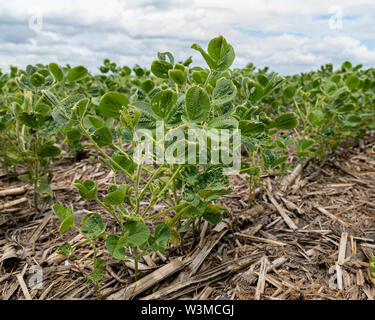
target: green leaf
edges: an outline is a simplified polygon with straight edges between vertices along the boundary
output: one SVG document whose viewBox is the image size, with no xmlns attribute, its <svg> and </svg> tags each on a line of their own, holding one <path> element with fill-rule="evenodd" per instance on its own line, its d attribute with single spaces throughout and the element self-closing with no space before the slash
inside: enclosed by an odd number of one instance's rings
<svg viewBox="0 0 375 320">
<path fill-rule="evenodd" d="M 97 129 L 103 127 L 104 123 L 102 119 L 97 116 L 88 116 L 84 119 L 87 121 L 84 121 L 90 125 L 90 126 L 95 128 Z"/>
<path fill-rule="evenodd" d="M 108 127 L 103 127 L 98 129 L 93 133 L 92 137 L 97 144 L 101 147 L 105 146 L 112 145 L 113 137 L 111 131 Z"/>
<path fill-rule="evenodd" d="M 298 118 L 297 114 L 293 113 L 294 112 L 291 112 L 283 114 L 274 120 L 272 124 L 275 127 L 279 129 L 284 129 L 284 130 L 296 128 L 298 125 Z"/>
<path fill-rule="evenodd" d="M 68 216 L 73 215 L 73 207 L 71 206 L 69 206 L 66 208 L 63 206 L 59 204 L 54 204 L 52 207 L 53 212 L 54 212 L 59 219 L 60 221 L 64 221 Z"/>
<path fill-rule="evenodd" d="M 115 235 L 109 235 L 106 240 L 105 244 L 107 249 L 111 256 L 118 260 L 124 260 L 126 259 L 125 246 L 125 237 L 119 237 Z"/>
<path fill-rule="evenodd" d="M 204 213 L 203 216 L 204 219 L 212 224 L 217 224 L 222 220 L 222 216 L 220 211 L 226 210 L 226 208 L 216 205 L 214 205 L 210 203 L 208 203 Z"/>
<path fill-rule="evenodd" d="M 80 140 L 80 130 L 76 128 L 74 128 L 66 132 L 67 137 L 68 141 L 72 143 L 77 142 Z"/>
<path fill-rule="evenodd" d="M 34 129 L 39 129 L 44 123 L 47 119 L 47 117 L 41 114 L 33 112 L 31 113 L 22 112 L 19 116 L 19 120 L 25 125 Z"/>
<path fill-rule="evenodd" d="M 148 79 L 144 81 L 143 81 L 141 85 L 141 88 L 146 92 L 144 93 L 149 93 L 155 86 L 155 84 L 152 80 Z"/>
<path fill-rule="evenodd" d="M 97 195 L 97 187 L 98 187 L 97 183 L 96 183 L 91 180 L 85 180 L 83 183 L 78 180 L 76 180 L 75 179 L 74 184 L 78 189 L 81 196 L 83 198 L 87 200 L 95 200 Z"/>
<path fill-rule="evenodd" d="M 180 233 L 183 233 L 187 231 L 192 223 L 192 220 L 191 220 L 187 222 L 179 228 L 178 229 L 177 231 Z"/>
<path fill-rule="evenodd" d="M 264 90 L 262 86 L 258 83 L 254 81 L 249 79 L 250 78 L 245 78 L 243 83 L 247 96 L 248 100 L 252 102 L 256 102 L 261 100 L 263 98 L 264 94 Z"/>
<path fill-rule="evenodd" d="M 167 56 L 169 60 L 169 62 L 173 65 L 174 65 L 174 61 L 175 61 L 173 56 L 172 53 L 168 52 L 158 52 L 157 57 L 158 55 L 159 60 L 163 60 L 164 62 L 166 59 Z"/>
<path fill-rule="evenodd" d="M 315 142 L 314 140 L 308 139 L 301 139 L 297 141 L 297 150 L 300 151 L 304 151 L 312 147 L 312 146 Z"/>
<path fill-rule="evenodd" d="M 352 114 L 353 115 L 349 115 L 346 119 L 347 122 L 351 124 L 357 125 L 362 122 L 362 120 L 361 116 Z"/>
<path fill-rule="evenodd" d="M 156 60 L 152 62 L 151 66 L 151 70 L 154 75 L 160 78 L 166 79 L 169 77 L 168 72 L 169 70 L 173 68 L 173 65 L 170 63 L 166 61 L 162 60 Z"/>
<path fill-rule="evenodd" d="M 131 221 L 126 223 L 123 230 L 126 236 L 126 245 L 133 247 L 139 246 L 143 244 L 143 243 L 147 241 L 150 235 L 150 231 L 149 229 L 144 223 L 135 221 Z"/>
<path fill-rule="evenodd" d="M 212 57 L 201 48 L 199 44 L 194 43 L 191 47 L 193 49 L 199 51 L 208 65 L 211 70 L 213 70 L 217 69 L 217 64 Z"/>
<path fill-rule="evenodd" d="M 73 253 L 73 249 L 69 243 L 67 242 L 66 242 L 60 246 L 57 250 L 56 252 L 57 254 L 61 254 L 65 256 L 65 257 L 69 259 L 71 257 Z"/>
<path fill-rule="evenodd" d="M 209 98 L 206 92 L 201 88 L 197 86 L 193 86 L 187 91 L 186 96 L 186 105 L 185 103 L 187 118 L 192 122 L 202 122 L 206 120 L 210 112 L 210 103 Z"/>
<path fill-rule="evenodd" d="M 87 282 L 91 281 L 95 284 L 97 285 L 102 279 L 104 275 L 103 270 L 101 269 L 94 269 L 91 275 L 87 278 Z"/>
<path fill-rule="evenodd" d="M 98 213 L 91 213 L 87 215 L 82 219 L 82 225 L 81 230 L 82 234 L 88 237 L 96 238 L 100 236 L 104 233 L 106 226 L 103 222 L 101 215 Z"/>
<path fill-rule="evenodd" d="M 208 49 L 208 53 L 215 62 L 217 66 L 215 69 L 218 71 L 223 71 L 229 68 L 232 64 L 234 60 L 235 56 L 234 50 L 233 49 L 231 45 L 227 43 L 226 39 L 221 35 L 220 36 L 213 39 L 209 42 Z"/>
<path fill-rule="evenodd" d="M 237 93 L 237 89 L 236 87 L 231 80 L 227 79 L 220 81 L 216 83 L 216 85 L 213 92 L 213 99 L 215 104 L 219 106 L 231 101 L 235 98 Z"/>
<path fill-rule="evenodd" d="M 269 82 L 269 80 L 267 76 L 263 74 L 258 74 L 257 77 L 257 79 L 260 85 L 261 83 L 262 87 L 266 87 Z"/>
<path fill-rule="evenodd" d="M 41 74 L 37 72 L 35 72 L 30 78 L 30 82 L 34 87 L 38 87 L 42 86 L 45 82 L 45 77 Z"/>
<path fill-rule="evenodd" d="M 158 92 L 152 99 L 151 102 L 151 107 L 154 113 L 164 119 L 166 118 L 177 101 L 178 96 L 177 95 L 173 90 L 169 89 Z"/>
<path fill-rule="evenodd" d="M 152 238 L 151 245 L 151 249 L 155 251 L 159 251 L 162 253 L 166 250 L 169 238 L 170 238 L 171 234 L 170 228 L 165 224 L 160 224 L 156 227 L 154 237 Z"/>
<path fill-rule="evenodd" d="M 53 117 L 49 116 L 45 122 L 43 124 L 38 130 L 37 133 L 42 137 L 46 139 L 50 138 L 52 136 L 56 135 L 63 126 L 62 124 L 54 120 Z"/>
<path fill-rule="evenodd" d="M 59 65 L 55 63 L 50 63 L 49 65 L 49 69 L 52 74 L 56 80 L 56 81 L 61 82 L 63 80 L 64 76 L 64 75 Z"/>
<path fill-rule="evenodd" d="M 89 100 L 87 99 L 82 99 L 74 105 L 72 109 L 72 113 L 78 120 L 82 119 L 82 118 L 85 114 L 89 105 Z"/>
<path fill-rule="evenodd" d="M 239 128 L 241 131 L 241 135 L 246 136 L 250 136 L 259 133 L 264 132 L 266 127 L 265 127 L 264 123 L 251 120 L 240 120 L 239 123 Z"/>
<path fill-rule="evenodd" d="M 210 128 L 223 129 L 234 129 L 238 128 L 239 124 L 238 120 L 237 120 L 234 118 L 225 119 L 224 117 L 219 117 L 210 121 L 207 126 Z"/>
<path fill-rule="evenodd" d="M 169 78 L 176 83 L 176 84 L 181 86 L 185 84 L 187 75 L 187 73 L 186 73 L 181 70 L 169 70 L 168 73 Z"/>
<path fill-rule="evenodd" d="M 295 86 L 289 86 L 285 88 L 283 92 L 283 96 L 285 99 L 289 99 L 293 98 L 296 93 L 297 89 Z"/>
<path fill-rule="evenodd" d="M 347 103 L 342 106 L 341 106 L 336 110 L 340 113 L 347 113 L 351 112 L 355 110 L 355 105 L 351 103 Z"/>
<path fill-rule="evenodd" d="M 273 168 L 273 164 L 276 160 L 277 158 L 273 151 L 269 149 L 267 149 L 262 152 L 262 155 L 265 167 L 268 169 L 272 169 Z"/>
<path fill-rule="evenodd" d="M 280 156 L 282 157 L 278 157 L 272 164 L 272 168 L 274 168 L 281 165 L 282 164 L 286 162 L 287 159 L 288 161 L 289 156 Z"/>
<path fill-rule="evenodd" d="M 70 82 L 75 82 L 80 80 L 84 78 L 88 75 L 88 70 L 83 66 L 78 66 L 69 70 L 68 74 L 67 75 L 67 80 Z"/>
<path fill-rule="evenodd" d="M 314 110 L 310 112 L 309 111 L 308 118 L 309 122 L 313 125 L 315 126 L 319 126 L 324 122 L 325 118 L 325 114 L 320 110 Z"/>
<path fill-rule="evenodd" d="M 126 107 L 129 103 L 129 99 L 124 95 L 120 93 L 114 92 L 107 92 L 101 99 L 99 105 L 99 110 L 101 114 L 107 117 L 119 118 L 122 107 Z"/>
<path fill-rule="evenodd" d="M 360 81 L 359 77 L 355 75 L 352 75 L 348 77 L 345 82 L 349 89 L 352 91 L 356 90 L 359 86 L 360 85 Z"/>
<path fill-rule="evenodd" d="M 50 158 L 58 156 L 61 152 L 60 148 L 57 147 L 50 144 L 50 143 L 46 143 L 37 148 L 37 155 L 40 157 L 50 157 Z"/>
<path fill-rule="evenodd" d="M 60 227 L 59 231 L 61 235 L 62 234 L 64 233 L 74 225 L 74 215 L 68 215 L 63 221 L 60 226 Z"/>
<path fill-rule="evenodd" d="M 104 197 L 103 201 L 105 204 L 112 205 L 121 205 L 124 201 L 126 195 L 126 191 L 127 191 L 126 185 L 120 185 L 118 186 L 113 186 L 115 187 L 111 189 L 111 192 L 108 191 L 108 194 Z"/>
<path fill-rule="evenodd" d="M 38 192 L 40 194 L 47 194 L 51 196 L 53 195 L 53 192 L 51 187 L 48 183 L 44 182 L 45 183 L 40 183 L 38 187 L 37 185 L 36 192 Z"/>
</svg>

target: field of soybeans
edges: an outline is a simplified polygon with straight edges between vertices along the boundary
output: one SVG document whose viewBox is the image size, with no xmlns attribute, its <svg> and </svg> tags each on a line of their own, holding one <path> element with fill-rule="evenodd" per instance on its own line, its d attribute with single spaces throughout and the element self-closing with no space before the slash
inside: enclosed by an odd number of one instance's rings
<svg viewBox="0 0 375 320">
<path fill-rule="evenodd" d="M 210 41 L 206 49 L 195 43 L 186 48 L 186 53 L 199 51 L 206 63 L 197 67 L 191 57 L 184 60 L 170 52 L 155 52 L 155 59 L 150 66 L 121 66 L 106 58 L 93 74 L 84 66 L 60 65 L 56 63 L 28 65 L 25 69 L 10 65 L 9 72 L 0 72 L 0 298 L 4 300 L 120 300 L 139 299 L 258 300 L 286 299 L 319 300 L 334 299 L 365 300 L 375 298 L 375 70 L 345 61 L 338 69 L 327 63 L 317 70 L 291 75 L 281 75 L 267 68 L 257 68 L 252 62 L 241 68 L 234 68 L 235 48 L 221 35 Z"/>
</svg>

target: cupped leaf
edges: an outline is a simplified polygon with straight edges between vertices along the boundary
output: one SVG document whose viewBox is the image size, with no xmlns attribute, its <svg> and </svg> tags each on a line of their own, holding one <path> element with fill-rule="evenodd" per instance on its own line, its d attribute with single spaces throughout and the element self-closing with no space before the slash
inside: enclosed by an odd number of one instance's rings
<svg viewBox="0 0 375 320">
<path fill-rule="evenodd" d="M 160 224 L 156 227 L 154 236 L 151 240 L 151 246 L 152 250 L 156 251 L 160 251 L 162 253 L 166 250 L 168 242 L 169 239 L 171 235 L 171 231 L 168 225 L 164 224 Z"/>
<path fill-rule="evenodd" d="M 202 122 L 206 120 L 210 112 L 210 101 L 208 96 L 206 92 L 201 88 L 197 86 L 193 86 L 187 91 L 185 101 L 185 105 L 187 117 L 189 121 L 194 122 Z"/>
<path fill-rule="evenodd" d="M 297 89 L 295 86 L 289 86 L 285 88 L 283 92 L 283 97 L 286 99 L 292 99 L 296 93 Z"/>
<path fill-rule="evenodd" d="M 53 212 L 54 212 L 59 219 L 60 221 L 64 221 L 68 216 L 73 215 L 73 207 L 71 206 L 65 207 L 59 204 L 54 204 L 52 207 Z"/>
<path fill-rule="evenodd" d="M 91 180 L 86 180 L 83 182 L 78 181 L 80 180 L 76 180 L 75 179 L 74 184 L 78 189 L 81 196 L 83 198 L 87 200 L 95 200 L 97 195 L 97 192 L 98 184 L 94 182 Z"/>
<path fill-rule="evenodd" d="M 150 231 L 149 229 L 144 223 L 136 221 L 131 221 L 126 223 L 123 230 L 124 234 L 126 237 L 126 245 L 133 247 L 139 246 L 146 242 L 148 239 L 150 235 Z"/>
<path fill-rule="evenodd" d="M 62 222 L 59 230 L 60 234 L 62 234 L 64 233 L 71 228 L 74 224 L 74 216 L 72 215 L 68 215 Z"/>
<path fill-rule="evenodd" d="M 66 256 L 65 257 L 69 259 L 71 257 L 73 253 L 73 249 L 69 243 L 67 242 L 66 242 L 60 246 L 57 250 L 56 253 L 59 254 Z"/>
<path fill-rule="evenodd" d="M 162 60 L 156 60 L 152 62 L 151 66 L 151 70 L 154 75 L 160 78 L 166 79 L 169 77 L 168 72 L 169 70 L 173 68 L 173 65 L 170 63 L 166 61 Z"/>
<path fill-rule="evenodd" d="M 348 77 L 345 82 L 349 89 L 352 91 L 356 90 L 359 87 L 360 83 L 360 79 L 359 77 L 355 75 L 352 75 Z"/>
<path fill-rule="evenodd" d="M 151 102 L 151 107 L 154 113 L 164 119 L 166 118 L 177 101 L 178 96 L 177 95 L 173 90 L 169 89 L 158 92 L 152 99 Z"/>
<path fill-rule="evenodd" d="M 64 76 L 64 75 L 59 65 L 55 63 L 50 63 L 49 66 L 48 65 L 50 71 L 56 80 L 56 81 L 61 82 L 63 80 Z"/>
<path fill-rule="evenodd" d="M 107 127 L 104 127 L 97 129 L 92 136 L 96 143 L 101 147 L 109 145 L 112 145 L 113 138 L 111 130 Z"/>
<path fill-rule="evenodd" d="M 283 114 L 277 118 L 273 121 L 273 126 L 279 129 L 284 129 L 284 130 L 296 128 L 298 125 L 298 118 L 297 114 L 293 113 L 294 112 L 291 112 Z"/>
<path fill-rule="evenodd" d="M 71 69 L 70 69 L 67 75 L 67 80 L 70 82 L 75 82 L 83 79 L 88 75 L 88 71 L 83 65 L 75 67 Z"/>
<path fill-rule="evenodd" d="M 258 83 L 255 81 L 248 79 L 250 78 L 245 78 L 243 82 L 244 87 L 247 95 L 248 100 L 252 102 L 256 102 L 261 100 L 263 98 L 264 94 L 264 90 L 262 86 Z"/>
<path fill-rule="evenodd" d="M 266 128 L 264 123 L 256 121 L 250 120 L 240 120 L 239 123 L 239 128 L 241 131 L 241 135 L 246 136 L 250 136 L 259 133 L 264 132 Z"/>
<path fill-rule="evenodd" d="M 114 92 L 107 92 L 101 99 L 99 105 L 99 110 L 101 114 L 107 117 L 119 118 L 122 107 L 126 107 L 129 103 L 129 99 L 124 95 L 120 93 Z"/>
<path fill-rule="evenodd" d="M 204 219 L 212 224 L 217 224 L 222 220 L 222 216 L 221 211 L 226 210 L 226 208 L 216 205 L 209 203 L 208 203 L 204 212 L 203 217 Z"/>
<path fill-rule="evenodd" d="M 355 105 L 351 103 L 347 103 L 343 105 L 338 108 L 337 111 L 340 113 L 347 113 L 351 112 L 355 110 Z"/>
<path fill-rule="evenodd" d="M 238 120 L 237 120 L 234 118 L 230 118 L 226 119 L 223 117 L 218 117 L 209 122 L 208 125 L 209 128 L 222 129 L 234 129 L 238 128 L 239 124 Z"/>
<path fill-rule="evenodd" d="M 105 230 L 106 226 L 103 222 L 101 215 L 98 213 L 90 213 L 83 218 L 81 223 L 82 225 L 81 229 L 82 234 L 88 237 L 95 238 L 97 238 L 103 234 Z"/>
<path fill-rule="evenodd" d="M 213 94 L 213 99 L 215 104 L 219 106 L 231 101 L 235 98 L 237 93 L 237 89 L 236 87 L 231 80 L 227 79 L 220 81 L 218 81 L 214 89 Z"/>
<path fill-rule="evenodd" d="M 35 72 L 30 78 L 30 82 L 34 87 L 38 87 L 42 86 L 45 82 L 45 77 L 41 74 L 39 72 Z"/>
<path fill-rule="evenodd" d="M 126 185 L 120 185 L 118 186 L 114 186 L 108 190 L 108 194 L 104 197 L 103 201 L 105 204 L 114 205 L 121 205 L 124 201 L 126 195 L 127 189 Z"/>
<path fill-rule="evenodd" d="M 301 139 L 297 141 L 297 150 L 300 151 L 304 151 L 312 147 L 315 142 L 314 140 L 308 139 Z"/>
<path fill-rule="evenodd" d="M 105 244 L 108 251 L 111 255 L 113 257 L 118 260 L 125 260 L 126 258 L 125 245 L 125 237 L 121 237 L 114 235 L 109 235 L 106 239 L 106 240 Z"/>
<path fill-rule="evenodd" d="M 232 64 L 235 58 L 235 54 L 232 45 L 228 44 L 225 38 L 221 35 L 213 39 L 209 42 L 208 47 L 208 53 L 215 62 L 217 71 L 223 71 L 229 68 Z"/>
<path fill-rule="evenodd" d="M 315 126 L 319 126 L 320 125 L 324 122 L 325 118 L 325 114 L 320 110 L 314 110 L 310 112 L 309 111 L 308 118 L 309 122 L 313 125 Z"/>
<path fill-rule="evenodd" d="M 168 73 L 170 79 L 176 83 L 176 84 L 181 86 L 185 84 L 186 80 L 186 76 L 187 74 L 181 70 L 169 70 Z"/>
</svg>

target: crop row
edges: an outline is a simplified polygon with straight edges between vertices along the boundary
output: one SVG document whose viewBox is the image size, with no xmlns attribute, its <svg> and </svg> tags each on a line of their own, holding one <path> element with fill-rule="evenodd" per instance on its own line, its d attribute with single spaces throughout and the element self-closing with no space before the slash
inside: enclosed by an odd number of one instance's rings
<svg viewBox="0 0 375 320">
<path fill-rule="evenodd" d="M 53 195 L 47 175 L 63 158 L 76 157 L 83 148 L 83 140 L 98 151 L 98 159 L 113 171 L 113 182 L 104 195 L 98 194 L 98 182 L 89 180 L 74 182 L 80 196 L 88 202 L 97 202 L 109 216 L 91 212 L 83 218 L 80 225 L 74 225 L 74 206 L 53 205 L 52 209 L 61 221 L 60 234 L 74 228 L 86 239 L 81 245 L 92 245 L 93 272 L 89 279 L 98 291 L 106 261 L 96 256 L 99 249 L 106 248 L 111 256 L 119 260 L 135 260 L 135 277 L 138 277 L 138 259 L 152 251 L 164 252 L 168 245 L 182 245 L 182 234 L 192 228 L 195 235 L 202 219 L 214 224 L 220 223 L 223 208 L 215 203 L 219 198 L 232 192 L 225 169 L 231 168 L 241 152 L 247 154 L 236 172 L 246 173 L 251 193 L 262 181 L 261 177 L 270 173 L 280 176 L 293 167 L 294 159 L 303 164 L 310 158 L 322 158 L 343 143 L 352 143 L 367 131 L 375 129 L 375 68 L 365 69 L 346 62 L 336 71 L 330 63 L 316 71 L 283 77 L 266 69 L 257 69 L 250 63 L 244 68 L 230 68 L 235 58 L 234 48 L 222 36 L 210 40 L 207 50 L 194 43 L 191 48 L 199 51 L 209 68 L 192 67 L 192 58 L 177 63 L 170 52 L 158 53 L 149 70 L 136 65 L 132 69 L 126 66 L 121 67 L 106 59 L 96 75 L 90 74 L 84 66 L 30 65 L 24 70 L 11 66 L 9 73 L 0 73 L 0 154 L 3 169 L 14 170 L 19 163 L 28 167 L 28 173 L 19 177 L 33 186 L 35 211 L 41 201 L 50 201 Z M 144 147 L 144 141 L 139 139 L 140 131 L 155 147 L 147 155 L 157 162 L 143 161 L 146 155 L 141 152 L 141 161 L 135 161 L 134 155 Z M 66 242 L 57 251 L 69 258 L 81 258 L 76 254 L 77 248 Z M 107 229 L 108 217 L 112 217 L 122 232 L 111 235 Z M 205 140 L 206 161 L 202 163 L 196 153 L 187 151 L 202 148 L 202 134 Z M 167 161 L 157 157 L 168 149 L 172 151 Z M 162 211 L 154 210 L 159 201 L 168 207 Z M 216 146 L 218 141 L 226 143 L 227 149 Z M 235 143 L 239 131 L 241 140 L 239 145 Z M 186 137 L 199 131 L 200 136 Z"/>
</svg>

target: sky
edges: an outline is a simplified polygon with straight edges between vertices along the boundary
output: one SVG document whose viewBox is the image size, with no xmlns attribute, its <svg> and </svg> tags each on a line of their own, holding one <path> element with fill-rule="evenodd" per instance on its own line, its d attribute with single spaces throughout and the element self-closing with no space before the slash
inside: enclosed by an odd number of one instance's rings
<svg viewBox="0 0 375 320">
<path fill-rule="evenodd" d="M 195 0 L 101 0 L 57 1 L 47 0 L 14 0 L 10 1 L 0 0 L 0 68 L 7 71 L 10 64 L 24 67 L 29 64 L 57 62 L 62 65 L 69 63 L 71 66 L 84 65 L 95 74 L 106 57 L 120 65 L 134 66 L 136 64 L 149 68 L 152 61 L 157 58 L 157 52 L 170 51 L 177 61 L 193 56 L 193 65 L 206 66 L 198 53 L 189 47 L 194 43 L 198 43 L 205 49 L 210 39 L 222 34 L 234 48 L 236 57 L 233 67 L 243 67 L 251 61 L 259 68 L 269 66 L 271 70 L 285 75 L 313 70 L 326 63 L 332 63 L 336 68 L 349 59 L 354 65 L 360 63 L 367 67 L 375 66 L 375 0 L 339 0 L 335 1 L 307 0 L 233 0 L 229 1 Z"/>
</svg>

